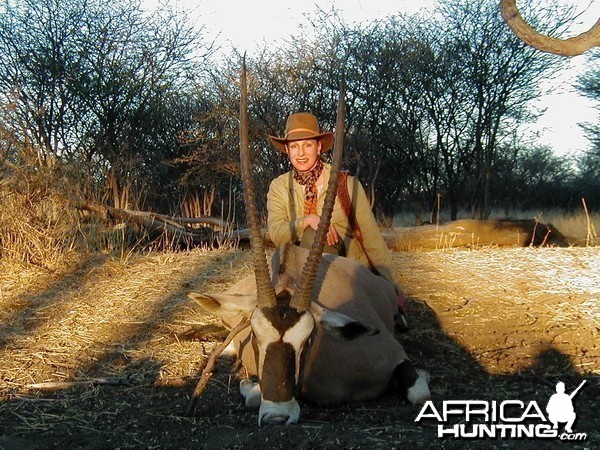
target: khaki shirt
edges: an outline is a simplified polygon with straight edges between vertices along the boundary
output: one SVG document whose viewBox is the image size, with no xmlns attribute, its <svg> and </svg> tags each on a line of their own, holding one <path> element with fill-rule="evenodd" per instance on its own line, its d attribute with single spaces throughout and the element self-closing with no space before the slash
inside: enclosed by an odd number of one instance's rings
<svg viewBox="0 0 600 450">
<path fill-rule="evenodd" d="M 304 216 L 304 187 L 293 179 L 293 171 L 290 171 L 272 180 L 267 196 L 268 221 L 267 219 L 269 237 L 276 246 L 299 242 L 303 236 L 302 220 Z M 394 284 L 394 268 L 390 253 L 380 233 L 362 184 L 354 177 L 348 176 L 348 189 L 357 220 L 363 235 L 364 246 L 375 267 L 384 278 Z M 354 237 L 350 229 L 348 219 L 337 197 L 336 196 L 331 222 L 345 245 L 347 257 L 358 261 L 368 266 L 368 261 L 358 242 Z M 319 189 L 317 203 L 317 211 L 320 216 L 322 211 L 331 169 L 330 164 L 324 164 L 324 176 L 323 189 Z"/>
</svg>

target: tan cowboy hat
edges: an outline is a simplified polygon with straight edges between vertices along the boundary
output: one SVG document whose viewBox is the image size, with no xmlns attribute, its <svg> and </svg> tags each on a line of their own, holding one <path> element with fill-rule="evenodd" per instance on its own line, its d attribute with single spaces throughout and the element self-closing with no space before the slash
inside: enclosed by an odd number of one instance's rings
<svg viewBox="0 0 600 450">
<path fill-rule="evenodd" d="M 269 136 L 270 141 L 276 149 L 286 153 L 285 145 L 290 141 L 309 139 L 316 139 L 320 141 L 322 146 L 321 151 L 324 152 L 329 150 L 333 146 L 334 140 L 334 136 L 332 132 L 321 133 L 317 119 L 314 115 L 304 112 L 289 115 L 286 122 L 285 137 L 281 138 Z"/>
</svg>

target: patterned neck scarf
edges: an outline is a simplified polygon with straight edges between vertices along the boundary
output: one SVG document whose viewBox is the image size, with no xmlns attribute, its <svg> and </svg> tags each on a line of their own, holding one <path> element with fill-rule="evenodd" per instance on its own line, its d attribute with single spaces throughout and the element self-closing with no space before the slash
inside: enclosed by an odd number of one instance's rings
<svg viewBox="0 0 600 450">
<path fill-rule="evenodd" d="M 313 168 L 307 171 L 303 172 L 298 171 L 297 169 L 293 167 L 293 177 L 297 182 L 305 187 L 305 201 L 309 202 L 313 202 L 317 195 L 317 190 L 316 183 L 322 172 L 323 168 L 323 164 L 320 158 L 318 158 Z"/>
</svg>

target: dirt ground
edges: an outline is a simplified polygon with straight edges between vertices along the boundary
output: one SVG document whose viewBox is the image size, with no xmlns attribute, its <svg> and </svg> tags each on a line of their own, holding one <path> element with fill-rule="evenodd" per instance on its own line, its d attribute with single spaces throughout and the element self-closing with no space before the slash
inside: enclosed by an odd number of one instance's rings
<svg viewBox="0 0 600 450">
<path fill-rule="evenodd" d="M 520 248 L 394 253 L 398 274 L 410 297 L 410 331 L 398 336 L 412 358 L 430 373 L 433 404 L 440 408 L 444 400 L 536 401 L 543 410 L 560 379 L 570 392 L 585 379 L 586 383 L 573 401 L 577 414 L 574 431 L 586 434 L 586 441 L 562 443 L 555 439 L 466 439 L 437 438 L 437 421 L 430 419 L 414 422 L 420 410 L 391 393 L 369 402 L 326 409 L 303 403 L 299 425 L 257 427 L 257 413 L 244 407 L 238 390 L 235 366 L 221 361 L 192 418 L 182 415 L 209 353 L 222 339 L 216 318 L 208 316 L 186 296 L 190 291 L 220 292 L 250 272 L 248 254 L 243 251 L 205 251 L 115 259 L 99 255 L 75 261 L 60 272 L 40 268 L 0 266 L 0 449 L 91 448 L 398 448 L 408 446 L 424 448 L 600 448 L 600 248 L 524 249 Z M 211 325 L 217 332 L 202 341 L 186 332 Z"/>
</svg>

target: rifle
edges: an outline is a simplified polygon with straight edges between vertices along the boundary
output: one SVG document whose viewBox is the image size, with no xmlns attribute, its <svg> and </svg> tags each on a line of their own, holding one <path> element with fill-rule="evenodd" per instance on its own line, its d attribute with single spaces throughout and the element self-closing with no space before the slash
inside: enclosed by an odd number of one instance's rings
<svg viewBox="0 0 600 450">
<path fill-rule="evenodd" d="M 583 386 L 586 382 L 588 380 L 583 380 L 579 386 L 578 386 L 569 396 L 572 400 L 573 398 Z"/>
</svg>

